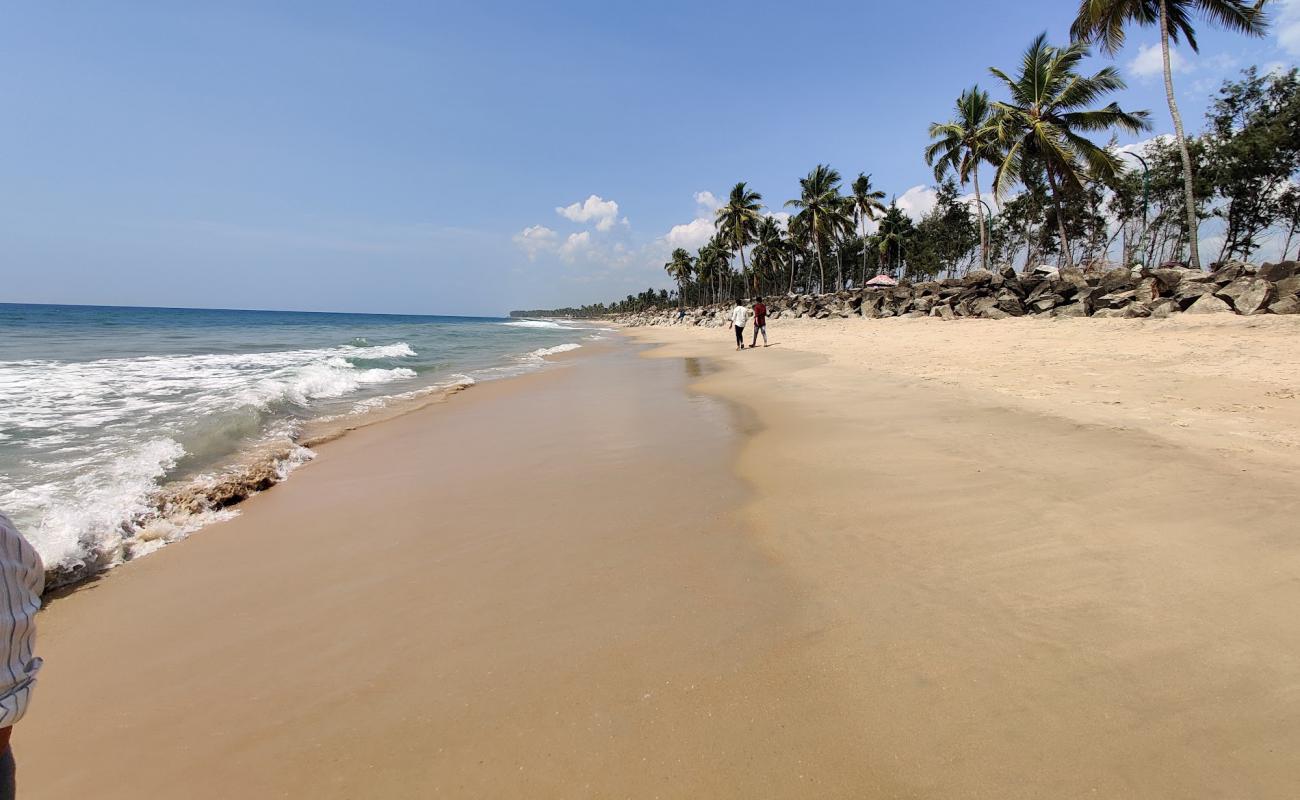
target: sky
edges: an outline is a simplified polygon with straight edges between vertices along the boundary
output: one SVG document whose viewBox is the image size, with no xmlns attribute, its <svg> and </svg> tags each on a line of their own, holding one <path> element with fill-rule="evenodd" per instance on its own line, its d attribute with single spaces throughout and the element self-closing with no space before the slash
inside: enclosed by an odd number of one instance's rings
<svg viewBox="0 0 1300 800">
<path fill-rule="evenodd" d="M 662 266 L 673 246 L 697 247 L 707 237 L 713 205 L 738 181 L 747 181 L 777 213 L 812 166 L 828 162 L 850 180 L 862 171 L 913 215 L 927 209 L 933 177 L 921 158 L 929 122 L 948 118 L 959 91 L 977 82 L 999 95 L 988 67 L 1012 69 L 1037 33 L 1063 44 L 1077 0 L 768 3 L 760 2 L 555 3 L 445 2 L 81 2 L 4 0 L 0 36 L 0 301 L 489 315 L 610 300 L 669 283 Z M 1250 65 L 1291 66 L 1300 54 L 1300 0 L 1274 0 L 1272 32 L 1261 40 L 1201 27 L 1201 53 L 1176 53 L 1176 85 L 1189 131 L 1199 130 L 1208 100 L 1221 81 Z M 1170 131 L 1154 31 L 1138 29 L 1115 60 L 1130 84 L 1116 99 L 1126 108 L 1152 110 L 1156 135 Z"/>
</svg>

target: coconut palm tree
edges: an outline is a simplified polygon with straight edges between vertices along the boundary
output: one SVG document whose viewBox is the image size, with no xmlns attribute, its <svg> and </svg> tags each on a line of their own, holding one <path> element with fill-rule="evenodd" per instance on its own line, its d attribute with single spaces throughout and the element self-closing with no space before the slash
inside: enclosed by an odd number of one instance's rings
<svg viewBox="0 0 1300 800">
<path fill-rule="evenodd" d="M 1032 172 L 1045 172 L 1053 195 L 1064 262 L 1073 265 L 1062 209 L 1062 191 L 1081 192 L 1084 179 L 1110 181 L 1122 168 L 1116 155 L 1088 139 L 1082 134 L 1119 129 L 1135 133 L 1150 128 L 1149 111 L 1126 112 L 1113 102 L 1101 109 L 1086 109 L 1101 97 L 1126 86 L 1114 67 L 1107 67 L 1088 77 L 1077 72 L 1077 66 L 1089 53 L 1087 46 L 1078 42 L 1059 48 L 1048 44 L 1045 33 L 1038 36 L 1026 51 L 1018 75 L 1014 78 L 994 67 L 989 71 L 1006 84 L 1011 100 L 993 103 L 999 122 L 999 133 L 1005 153 L 994 177 L 995 197 L 1004 197 L 1016 179 L 1025 180 Z"/>
<path fill-rule="evenodd" d="M 979 180 L 979 165 L 983 162 L 996 168 L 1001 161 L 1002 153 L 998 124 L 988 94 L 976 85 L 961 93 L 956 103 L 956 115 L 947 123 L 932 123 L 928 132 L 933 141 L 925 151 L 926 164 L 933 166 L 936 181 L 941 183 L 948 172 L 954 173 L 962 185 L 973 182 L 976 200 L 976 209 L 980 232 L 982 268 L 988 269 L 988 236 Z"/>
<path fill-rule="evenodd" d="M 783 262 L 782 256 L 785 250 L 785 242 L 775 219 L 771 217 L 764 217 L 758 226 L 755 245 L 752 252 L 753 274 L 753 289 L 755 294 L 760 294 L 760 282 L 764 276 L 774 275 Z"/>
<path fill-rule="evenodd" d="M 854 228 L 859 231 L 864 241 L 862 260 L 862 279 L 864 283 L 867 279 L 867 255 L 865 221 L 876 219 L 877 215 L 885 212 L 886 207 L 883 202 L 884 192 L 873 188 L 870 174 L 860 173 L 851 185 L 851 197 Z"/>
<path fill-rule="evenodd" d="M 909 217 L 897 206 L 896 202 L 891 202 L 882 219 L 875 237 L 882 272 L 893 273 L 895 262 L 901 268 L 904 260 L 905 250 L 914 233 L 914 227 Z"/>
<path fill-rule="evenodd" d="M 825 274 L 823 253 L 825 242 L 837 234 L 846 226 L 843 199 L 839 192 L 841 177 L 837 171 L 826 165 L 819 164 L 804 178 L 800 179 L 801 197 L 786 202 L 784 206 L 799 209 L 796 216 L 806 228 L 808 236 L 812 239 L 817 256 L 820 277 L 819 290 L 825 292 Z"/>
<path fill-rule="evenodd" d="M 1195 197 L 1191 158 L 1173 87 L 1170 46 L 1182 38 L 1194 52 L 1199 52 L 1192 19 L 1194 13 L 1224 28 L 1259 37 L 1268 29 L 1263 7 L 1268 0 L 1258 0 L 1252 5 L 1241 0 L 1080 0 L 1080 9 L 1070 32 L 1076 40 L 1086 42 L 1100 41 L 1103 52 L 1113 55 L 1123 46 L 1127 25 L 1157 26 L 1160 34 L 1166 97 L 1183 165 L 1184 198 L 1187 217 L 1190 263 L 1195 268 L 1200 268 Z"/>
<path fill-rule="evenodd" d="M 743 249 L 754 241 L 761 218 L 761 194 L 748 189 L 746 182 L 739 182 L 732 189 L 727 203 L 717 209 L 715 221 L 719 236 L 731 249 L 739 252 L 742 263 L 742 277 L 747 284 L 748 278 L 748 269 Z"/>
<path fill-rule="evenodd" d="M 684 305 L 686 286 L 690 280 L 694 269 L 694 262 L 688 251 L 682 248 L 676 248 L 672 253 L 670 261 L 665 264 L 664 268 L 677 283 L 679 288 L 679 306 Z"/>
</svg>

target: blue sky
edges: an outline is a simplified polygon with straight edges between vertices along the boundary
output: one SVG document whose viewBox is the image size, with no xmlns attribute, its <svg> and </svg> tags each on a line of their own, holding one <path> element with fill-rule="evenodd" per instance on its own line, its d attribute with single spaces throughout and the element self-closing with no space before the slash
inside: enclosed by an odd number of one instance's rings
<svg viewBox="0 0 1300 800">
<path fill-rule="evenodd" d="M 661 265 L 671 244 L 697 241 L 710 199 L 745 179 L 777 210 L 814 163 L 828 162 L 850 177 L 862 171 L 915 212 L 924 208 L 931 177 L 921 158 L 927 123 L 947 116 L 955 95 L 975 81 L 993 89 L 988 66 L 1012 67 L 1037 32 L 1063 42 L 1076 0 L 897 3 L 633 3 L 54 2 L 7 3 L 0 35 L 0 89 L 6 121 L 0 132 L 0 301 L 481 314 L 611 299 L 651 285 L 667 285 Z M 1200 57 L 1187 52 L 1176 82 L 1190 128 L 1198 129 L 1207 100 L 1221 79 L 1250 64 L 1292 64 L 1300 50 L 1300 0 L 1284 0 L 1274 9 L 1275 32 L 1261 41 L 1204 29 Z M 1130 81 L 1121 105 L 1153 110 L 1157 133 L 1170 130 L 1156 61 L 1141 49 L 1155 43 L 1154 32 L 1137 30 L 1116 60 Z"/>
</svg>

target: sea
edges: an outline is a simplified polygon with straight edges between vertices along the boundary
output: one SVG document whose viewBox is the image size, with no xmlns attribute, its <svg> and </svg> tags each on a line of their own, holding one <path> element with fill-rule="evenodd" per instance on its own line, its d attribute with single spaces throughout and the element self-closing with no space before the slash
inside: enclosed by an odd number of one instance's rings
<svg viewBox="0 0 1300 800">
<path fill-rule="evenodd" d="M 73 583 L 188 536 L 205 525 L 237 514 L 236 501 L 279 481 L 315 456 L 312 446 L 361 425 L 439 401 L 479 383 L 555 366 L 545 358 L 609 336 L 609 329 L 581 322 L 497 318 L 228 310 L 0 304 L 0 507 L 42 554 L 50 587 Z"/>
</svg>

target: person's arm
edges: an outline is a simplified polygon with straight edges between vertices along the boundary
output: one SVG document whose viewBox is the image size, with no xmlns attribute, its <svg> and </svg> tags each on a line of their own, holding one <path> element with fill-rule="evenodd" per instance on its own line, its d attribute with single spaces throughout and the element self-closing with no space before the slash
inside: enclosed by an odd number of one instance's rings
<svg viewBox="0 0 1300 800">
<path fill-rule="evenodd" d="M 44 569 L 37 551 L 16 531 L 9 519 L 0 513 L 0 578 L 6 590 L 0 594 L 0 726 L 6 743 L 12 728 L 26 713 L 41 660 L 34 655 L 35 635 L 35 616 L 40 607 L 40 597 L 44 584 Z"/>
</svg>

